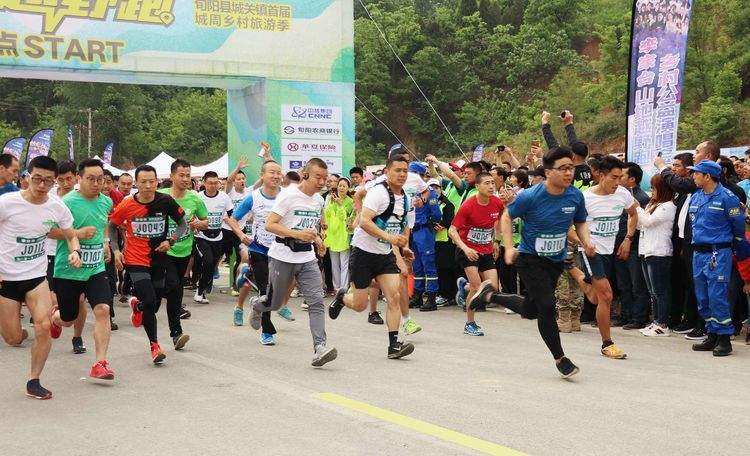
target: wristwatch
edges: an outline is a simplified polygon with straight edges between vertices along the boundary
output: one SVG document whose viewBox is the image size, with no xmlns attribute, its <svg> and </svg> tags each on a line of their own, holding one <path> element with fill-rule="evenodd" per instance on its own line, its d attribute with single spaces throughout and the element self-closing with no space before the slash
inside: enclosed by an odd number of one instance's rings
<svg viewBox="0 0 750 456">
<path fill-rule="evenodd" d="M 81 257 L 82 259 L 82 253 L 81 249 L 76 249 L 74 250 L 73 251 L 73 252 L 77 253 L 80 259 Z"/>
</svg>

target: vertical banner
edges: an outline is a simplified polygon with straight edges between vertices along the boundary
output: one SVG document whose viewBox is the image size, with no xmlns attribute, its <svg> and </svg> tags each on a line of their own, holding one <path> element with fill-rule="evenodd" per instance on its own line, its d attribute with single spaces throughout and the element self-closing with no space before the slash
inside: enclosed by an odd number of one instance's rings
<svg viewBox="0 0 750 456">
<path fill-rule="evenodd" d="M 25 168 L 27 168 L 32 159 L 38 156 L 45 156 L 49 154 L 51 144 L 54 131 L 53 129 L 43 129 L 36 132 L 29 142 Z"/>
<path fill-rule="evenodd" d="M 103 152 L 102 159 L 103 162 L 108 165 L 111 165 L 113 152 L 114 143 L 108 143 L 105 148 Z"/>
<path fill-rule="evenodd" d="M 658 154 L 669 162 L 675 153 L 689 27 L 693 0 L 636 0 L 633 8 L 631 54 L 629 75 L 627 153 L 627 159 L 637 163 L 645 169 L 653 169 L 653 160 Z"/>
<path fill-rule="evenodd" d="M 482 160 L 485 146 L 484 144 L 480 144 L 475 147 L 474 152 L 473 150 L 472 162 L 478 162 Z"/>
<path fill-rule="evenodd" d="M 74 150 L 73 139 L 73 133 L 72 128 L 69 124 L 67 132 L 68 152 L 68 156 L 69 160 L 74 162 L 75 160 Z"/>
<path fill-rule="evenodd" d="M 7 153 L 12 155 L 19 159 L 22 153 L 26 143 L 26 139 L 21 137 L 17 137 L 9 140 L 4 145 L 2 153 Z"/>
</svg>

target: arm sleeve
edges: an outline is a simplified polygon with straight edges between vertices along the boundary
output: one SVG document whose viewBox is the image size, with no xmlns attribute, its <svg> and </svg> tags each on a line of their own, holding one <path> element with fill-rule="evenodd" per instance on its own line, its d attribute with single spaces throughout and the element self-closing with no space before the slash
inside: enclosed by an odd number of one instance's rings
<svg viewBox="0 0 750 456">
<path fill-rule="evenodd" d="M 170 198 L 168 210 L 167 212 L 170 218 L 176 222 L 179 226 L 180 222 L 184 220 L 185 212 L 179 205 L 172 197 L 168 197 Z"/>
<path fill-rule="evenodd" d="M 662 173 L 662 177 L 667 185 L 676 193 L 693 193 L 697 188 L 694 182 L 691 178 L 687 177 L 681 177 L 676 175 L 673 171 L 669 169 L 665 169 Z"/>
<path fill-rule="evenodd" d="M 173 239 L 178 240 L 176 239 L 181 239 L 187 232 L 188 228 L 187 223 L 185 219 L 185 217 L 181 217 L 176 227 L 175 234 L 173 235 Z"/>
<path fill-rule="evenodd" d="M 654 212 L 653 214 L 650 214 L 639 206 L 637 209 L 638 215 L 638 226 L 648 228 L 667 222 L 671 225 L 673 223 L 676 213 L 676 207 L 673 203 L 669 202 L 660 205 Z"/>
<path fill-rule="evenodd" d="M 573 124 L 570 124 L 565 126 L 565 130 L 567 138 L 568 144 L 569 145 L 571 145 L 579 141 L 576 134 L 575 128 Z"/>
<path fill-rule="evenodd" d="M 542 133 L 549 150 L 560 145 L 559 144 L 556 139 L 552 131 L 550 124 L 543 124 L 542 127 Z"/>
<path fill-rule="evenodd" d="M 233 212 L 231 217 L 238 221 L 243 219 L 252 209 L 253 205 L 253 198 L 252 194 L 244 198 Z"/>
<path fill-rule="evenodd" d="M 119 251 L 120 239 L 120 235 L 118 225 L 112 222 L 109 223 L 110 244 L 112 251 Z"/>
</svg>

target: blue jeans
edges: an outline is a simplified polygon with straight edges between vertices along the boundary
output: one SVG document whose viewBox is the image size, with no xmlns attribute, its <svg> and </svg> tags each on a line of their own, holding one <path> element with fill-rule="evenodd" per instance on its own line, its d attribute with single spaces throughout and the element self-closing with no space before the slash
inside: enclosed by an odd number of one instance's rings
<svg viewBox="0 0 750 456">
<path fill-rule="evenodd" d="M 672 257 L 650 256 L 643 259 L 642 264 L 643 272 L 648 290 L 654 304 L 654 311 L 655 321 L 662 326 L 668 326 L 669 320 L 669 308 L 671 300 L 671 271 Z"/>
<path fill-rule="evenodd" d="M 621 307 L 621 321 L 624 323 L 634 322 L 641 323 L 645 323 L 647 319 L 649 298 L 644 279 L 644 274 L 641 267 L 641 261 L 636 252 L 632 251 L 630 255 L 626 261 L 615 259 L 615 275 L 617 283 L 617 287 L 620 293 Z"/>
</svg>

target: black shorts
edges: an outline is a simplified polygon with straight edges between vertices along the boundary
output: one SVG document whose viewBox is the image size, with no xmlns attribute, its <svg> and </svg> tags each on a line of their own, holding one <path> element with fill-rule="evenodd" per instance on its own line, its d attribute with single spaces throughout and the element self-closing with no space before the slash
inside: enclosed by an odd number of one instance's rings
<svg viewBox="0 0 750 456">
<path fill-rule="evenodd" d="M 483 272 L 494 269 L 496 268 L 493 254 L 479 254 L 479 258 L 475 261 L 470 261 L 466 256 L 462 249 L 456 247 L 455 259 L 461 268 L 475 267 L 478 268 L 479 272 Z"/>
<path fill-rule="evenodd" d="M 356 289 L 368 289 L 373 279 L 383 274 L 401 274 L 396 262 L 395 256 L 392 251 L 388 254 L 376 254 L 365 251 L 356 247 L 352 247 L 349 265 L 350 269 L 350 281 L 353 282 Z"/>
<path fill-rule="evenodd" d="M 585 277 L 586 282 L 590 282 L 591 278 L 598 279 L 608 279 L 611 275 L 613 269 L 614 263 L 612 254 L 607 255 L 603 255 L 596 253 L 593 258 L 586 256 L 585 252 L 579 252 L 579 257 Z"/>
<path fill-rule="evenodd" d="M 13 281 L 3 280 L 0 289 L 0 296 L 18 302 L 24 302 L 26 299 L 26 294 L 35 289 L 46 280 L 46 276 L 36 278 L 17 281 Z"/>
<path fill-rule="evenodd" d="M 54 283 L 54 277 L 53 277 L 55 261 L 55 256 L 53 255 L 48 255 L 47 258 L 48 259 L 47 266 L 47 273 L 46 278 L 48 282 L 50 289 L 50 290 L 54 291 L 53 285 Z"/>
<path fill-rule="evenodd" d="M 73 321 L 78 317 L 79 311 L 79 303 L 81 295 L 85 295 L 92 309 L 97 305 L 102 304 L 110 304 L 112 299 L 112 295 L 106 270 L 90 277 L 88 281 L 83 281 L 60 278 L 55 278 L 55 291 L 57 298 L 60 314 L 60 318 L 65 322 Z"/>
</svg>

